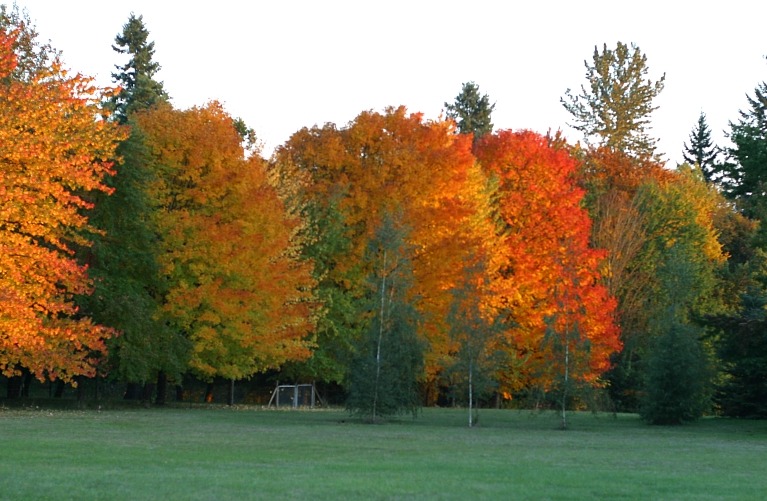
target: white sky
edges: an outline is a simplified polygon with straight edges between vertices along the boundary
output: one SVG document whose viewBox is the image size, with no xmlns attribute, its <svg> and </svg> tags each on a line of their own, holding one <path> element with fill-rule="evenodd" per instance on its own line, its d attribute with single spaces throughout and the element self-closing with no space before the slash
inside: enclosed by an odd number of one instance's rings
<svg viewBox="0 0 767 501">
<path fill-rule="evenodd" d="M 701 111 L 705 112 L 717 144 L 725 144 L 723 132 L 747 105 L 746 98 L 760 82 L 767 80 L 766 2 L 737 0 L 727 2 L 584 0 L 517 1 L 462 0 L 356 1 L 320 0 L 270 1 L 70 0 L 16 0 L 36 24 L 40 36 L 62 52 L 67 67 L 97 78 L 102 85 L 110 84 L 114 65 L 125 61 L 110 48 L 131 13 L 143 16 L 162 69 L 158 76 L 179 109 L 219 99 L 233 116 L 243 118 L 263 142 L 267 156 L 300 128 L 332 122 L 342 127 L 364 110 L 402 105 L 429 118 L 438 118 L 446 102 L 452 102 L 465 81 L 475 81 L 496 105 L 493 119 L 496 129 L 561 130 L 574 142 L 579 136 L 566 124 L 571 118 L 559 102 L 568 87 L 578 91 L 585 82 L 584 60 L 591 60 L 595 45 L 614 47 L 617 41 L 636 44 L 647 55 L 651 79 L 666 73 L 666 88 L 656 101 L 652 135 L 660 139 L 659 149 L 674 166 Z"/>
</svg>

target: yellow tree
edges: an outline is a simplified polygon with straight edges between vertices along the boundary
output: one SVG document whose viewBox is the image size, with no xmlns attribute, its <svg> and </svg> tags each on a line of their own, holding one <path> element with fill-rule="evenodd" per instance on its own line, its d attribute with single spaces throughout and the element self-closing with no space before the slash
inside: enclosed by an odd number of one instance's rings
<svg viewBox="0 0 767 501">
<path fill-rule="evenodd" d="M 114 334 L 111 330 L 94 324 L 87 318 L 81 318 L 73 301 L 73 295 L 89 293 L 90 289 L 86 266 L 74 260 L 74 249 L 90 244 L 84 236 L 89 229 L 87 211 L 91 206 L 85 197 L 94 190 L 107 191 L 102 178 L 111 171 L 116 145 L 125 136 L 116 125 L 99 118 L 105 91 L 94 86 L 92 80 L 81 75 L 69 75 L 55 56 L 48 63 L 26 67 L 19 73 L 16 50 L 20 39 L 30 40 L 23 27 L 6 25 L 0 32 L 0 372 L 6 375 L 16 374 L 20 368 L 27 369 L 38 378 L 69 380 L 78 375 L 93 375 L 100 357 L 105 353 L 104 339 Z"/>
<path fill-rule="evenodd" d="M 160 268 L 169 281 L 164 311 L 171 323 L 186 334 L 191 343 L 190 367 L 203 378 L 223 377 L 234 380 L 280 365 L 286 361 L 304 359 L 310 355 L 313 311 L 311 264 L 297 259 L 293 240 L 300 221 L 289 214 L 267 178 L 265 162 L 258 156 L 245 157 L 241 139 L 231 118 L 217 102 L 180 112 L 166 105 L 137 114 L 136 120 L 144 135 L 158 178 L 150 190 L 157 210 L 157 222 L 162 248 Z"/>
</svg>

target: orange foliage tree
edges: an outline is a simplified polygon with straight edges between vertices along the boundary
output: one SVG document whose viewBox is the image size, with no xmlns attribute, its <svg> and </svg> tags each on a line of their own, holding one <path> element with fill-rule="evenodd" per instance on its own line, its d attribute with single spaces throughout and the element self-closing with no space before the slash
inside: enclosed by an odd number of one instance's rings
<svg viewBox="0 0 767 501">
<path fill-rule="evenodd" d="M 327 214 L 329 206 L 341 214 L 343 229 L 338 238 L 347 244 L 325 247 L 332 256 L 324 256 L 323 261 L 334 263 L 326 270 L 331 284 L 358 295 L 359 286 L 349 277 L 355 277 L 359 283 L 370 270 L 365 270 L 364 250 L 380 225 L 384 214 L 401 214 L 402 224 L 409 227 L 407 246 L 412 249 L 414 284 L 410 290 L 411 300 L 424 318 L 419 332 L 429 343 L 426 358 L 427 378 L 434 380 L 455 347 L 445 322 L 452 298 L 451 290 L 460 278 L 465 256 L 491 235 L 492 228 L 482 226 L 484 219 L 477 217 L 487 180 L 475 164 L 471 151 L 471 137 L 455 134 L 454 123 L 447 121 L 425 121 L 420 113 L 409 114 L 404 107 L 386 109 L 385 113 L 363 112 L 345 128 L 340 129 L 331 124 L 298 131 L 277 153 L 277 168 L 287 176 L 304 178 L 301 192 L 308 205 L 325 207 L 318 213 Z"/>
<path fill-rule="evenodd" d="M 594 383 L 610 365 L 610 356 L 621 348 L 618 329 L 614 321 L 615 302 L 602 284 L 599 269 L 606 252 L 591 248 L 589 241 L 591 223 L 587 213 L 581 206 L 584 191 L 576 187 L 574 176 L 579 165 L 556 138 L 545 137 L 530 131 L 513 132 L 506 130 L 486 136 L 475 146 L 477 158 L 486 172 L 496 180 L 497 188 L 494 197 L 501 241 L 500 250 L 493 259 L 491 280 L 497 308 L 508 312 L 506 342 L 510 349 L 510 365 L 501 374 L 502 390 L 509 392 L 533 386 L 566 388 L 575 383 Z"/>
<path fill-rule="evenodd" d="M 286 361 L 304 359 L 310 355 L 313 311 L 311 264 L 297 259 L 294 238 L 301 221 L 288 214 L 274 187 L 268 182 L 265 161 L 256 155 L 245 158 L 242 142 L 232 119 L 216 102 L 181 112 L 166 105 L 137 114 L 136 120 L 145 138 L 157 175 L 150 192 L 157 210 L 157 221 L 161 242 L 161 268 L 169 283 L 164 308 L 170 322 L 187 336 L 191 343 L 190 367 L 203 378 L 221 377 L 239 379 L 270 368 L 276 368 Z"/>
<path fill-rule="evenodd" d="M 69 76 L 55 56 L 47 63 L 17 71 L 17 41 L 24 28 L 0 30 L 0 372 L 10 377 L 23 367 L 39 378 L 70 380 L 76 375 L 93 375 L 100 356 L 105 353 L 104 339 L 114 335 L 112 331 L 79 316 L 72 296 L 91 291 L 86 267 L 74 259 L 75 248 L 90 244 L 84 236 L 89 228 L 86 212 L 91 206 L 85 197 L 95 190 L 108 191 L 102 180 L 111 169 L 116 145 L 124 136 L 116 125 L 99 118 L 105 91 L 94 86 L 91 79 L 79 75 Z"/>
</svg>

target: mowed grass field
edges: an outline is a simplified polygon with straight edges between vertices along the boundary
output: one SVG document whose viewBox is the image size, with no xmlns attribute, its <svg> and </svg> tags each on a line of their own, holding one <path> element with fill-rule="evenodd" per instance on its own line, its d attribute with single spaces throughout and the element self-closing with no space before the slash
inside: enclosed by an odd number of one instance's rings
<svg viewBox="0 0 767 501">
<path fill-rule="evenodd" d="M 142 500 L 303 499 L 691 499 L 764 499 L 767 494 L 767 422 L 708 419 L 681 427 L 651 427 L 632 415 L 571 413 L 569 431 L 558 430 L 559 417 L 551 412 L 482 410 L 478 428 L 468 429 L 465 409 L 425 409 L 417 419 L 404 417 L 381 424 L 364 424 L 340 410 L 280 411 L 248 407 L 175 408 L 72 411 L 31 408 L 18 409 L 0 408 L 0 498 L 13 500 L 62 499 Z"/>
</svg>

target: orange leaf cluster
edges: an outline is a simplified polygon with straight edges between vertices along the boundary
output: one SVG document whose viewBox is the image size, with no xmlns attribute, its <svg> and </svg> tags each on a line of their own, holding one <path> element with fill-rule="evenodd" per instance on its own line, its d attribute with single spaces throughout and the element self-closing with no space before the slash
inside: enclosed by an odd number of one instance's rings
<svg viewBox="0 0 767 501">
<path fill-rule="evenodd" d="M 78 317 L 72 295 L 88 293 L 89 285 L 85 267 L 74 261 L 76 247 L 89 245 L 82 233 L 88 226 L 85 210 L 91 207 L 84 195 L 94 190 L 108 191 L 102 180 L 111 170 L 116 143 L 125 136 L 114 124 L 98 120 L 100 92 L 93 87 L 91 80 L 82 76 L 67 77 L 56 60 L 50 67 L 41 69 L 26 82 L 11 77 L 17 60 L 13 50 L 15 35 L 0 31 L 0 369 L 6 375 L 14 374 L 19 367 L 26 367 L 40 379 L 57 377 L 67 380 L 78 374 L 93 374 L 96 355 L 105 351 L 103 340 L 114 332 Z"/>
<path fill-rule="evenodd" d="M 615 302 L 601 283 L 598 269 L 606 253 L 589 247 L 590 219 L 580 205 L 585 192 L 575 186 L 574 177 L 579 164 L 564 148 L 556 147 L 552 139 L 529 131 L 501 131 L 480 139 L 475 149 L 478 160 L 488 174 L 498 180 L 496 196 L 502 236 L 500 251 L 493 260 L 494 276 L 492 286 L 497 307 L 509 313 L 508 345 L 513 348 L 512 359 L 521 361 L 503 375 L 504 385 L 510 390 L 533 384 L 548 385 L 561 367 L 561 362 L 552 350 L 568 343 L 579 344 L 582 361 L 574 377 L 592 381 L 609 367 L 609 356 L 621 347 L 614 319 Z M 550 340 L 552 333 L 560 338 L 557 343 Z"/>
<path fill-rule="evenodd" d="M 471 137 L 455 134 L 452 122 L 425 122 L 421 114 L 408 114 L 404 107 L 387 109 L 385 113 L 363 112 L 343 130 L 331 125 L 298 131 L 278 153 L 278 163 L 292 166 L 307 177 L 304 188 L 309 199 L 322 203 L 340 197 L 340 204 L 352 248 L 349 254 L 336 259 L 341 267 L 353 267 L 362 261 L 367 242 L 373 237 L 385 214 L 401 214 L 400 223 L 408 229 L 408 245 L 414 249 L 413 263 L 415 283 L 411 290 L 412 298 L 425 319 L 422 334 L 430 343 L 426 362 L 428 377 L 434 376 L 442 365 L 442 361 L 453 349 L 445 322 L 452 297 L 450 291 L 460 279 L 465 257 L 472 255 L 493 230 L 480 215 L 486 182 L 471 153 Z"/>
</svg>

